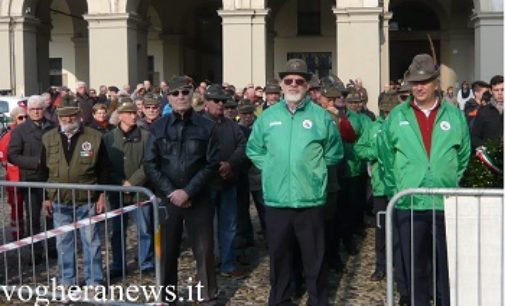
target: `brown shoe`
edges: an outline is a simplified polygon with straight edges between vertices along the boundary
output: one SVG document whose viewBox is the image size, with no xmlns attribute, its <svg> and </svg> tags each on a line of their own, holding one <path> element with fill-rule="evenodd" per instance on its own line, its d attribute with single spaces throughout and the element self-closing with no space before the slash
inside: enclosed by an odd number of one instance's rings
<svg viewBox="0 0 505 306">
<path fill-rule="evenodd" d="M 235 271 L 227 272 L 221 272 L 221 275 L 224 277 L 237 280 L 243 279 L 247 277 L 246 273 L 242 272 L 243 271 L 233 270 Z"/>
</svg>

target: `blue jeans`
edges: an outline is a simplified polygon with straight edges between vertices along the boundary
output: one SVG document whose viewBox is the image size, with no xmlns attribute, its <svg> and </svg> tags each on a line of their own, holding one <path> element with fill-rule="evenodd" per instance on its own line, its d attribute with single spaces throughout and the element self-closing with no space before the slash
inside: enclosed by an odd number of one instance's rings
<svg viewBox="0 0 505 306">
<path fill-rule="evenodd" d="M 103 280 L 101 248 L 101 244 L 99 234 L 99 228 L 97 224 L 84 226 L 79 230 L 82 246 L 83 255 L 84 273 L 87 285 L 92 285 L 101 284 Z M 60 283 L 63 285 L 77 285 L 76 272 L 77 269 L 75 249 L 76 250 L 75 232 L 69 232 L 56 237 L 56 245 L 58 253 L 58 264 L 60 276 Z M 63 204 L 53 203 L 52 209 L 53 211 L 53 224 L 55 228 L 81 220 L 95 215 L 95 204 L 76 206 L 75 212 L 71 204 Z M 76 219 L 74 221 L 74 212 Z"/>
<path fill-rule="evenodd" d="M 213 191 L 211 195 L 212 202 L 215 206 L 218 219 L 218 241 L 221 264 L 221 272 L 231 272 L 236 270 L 236 259 L 235 250 L 233 245 L 237 231 L 237 194 L 235 185 L 227 186 L 221 191 Z"/>
<path fill-rule="evenodd" d="M 139 262 L 139 266 L 141 270 L 152 269 L 154 268 L 153 242 L 152 211 L 152 205 L 146 204 L 131 212 L 135 223 L 137 227 L 137 233 L 138 247 L 137 254 Z M 112 231 L 111 242 L 113 257 L 113 261 L 110 269 L 118 271 L 126 270 L 126 263 L 122 261 L 126 256 L 126 240 L 129 214 L 124 214 L 122 218 L 119 216 L 112 218 Z M 133 204 L 131 203 L 123 203 L 123 206 L 120 206 L 119 196 L 111 195 L 110 199 L 111 209 L 115 209 Z"/>
</svg>

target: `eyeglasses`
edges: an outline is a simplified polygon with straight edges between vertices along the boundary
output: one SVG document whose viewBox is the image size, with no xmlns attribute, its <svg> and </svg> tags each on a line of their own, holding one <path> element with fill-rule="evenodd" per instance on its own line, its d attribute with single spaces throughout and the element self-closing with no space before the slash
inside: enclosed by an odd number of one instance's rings
<svg viewBox="0 0 505 306">
<path fill-rule="evenodd" d="M 41 111 L 44 109 L 42 108 L 30 108 L 27 110 L 34 111 Z"/>
<path fill-rule="evenodd" d="M 172 92 L 169 94 L 175 97 L 178 97 L 181 92 L 183 96 L 185 96 L 189 95 L 190 91 L 191 90 L 180 90 L 182 91 L 177 90 L 177 91 Z"/>
<path fill-rule="evenodd" d="M 211 101 L 217 104 L 218 103 L 225 103 L 225 100 L 221 100 L 211 99 L 208 101 Z"/>
<path fill-rule="evenodd" d="M 28 118 L 26 117 L 28 116 L 24 115 L 25 116 L 21 115 L 16 117 L 18 118 L 16 119 L 21 120 L 25 120 Z"/>
<path fill-rule="evenodd" d="M 160 108 L 157 106 L 144 106 L 144 109 L 154 110 Z"/>
<path fill-rule="evenodd" d="M 284 79 L 283 82 L 286 86 L 289 86 L 293 84 L 293 82 L 298 86 L 302 86 L 306 84 L 306 81 L 303 79 L 294 79 L 286 78 L 288 79 Z"/>
</svg>

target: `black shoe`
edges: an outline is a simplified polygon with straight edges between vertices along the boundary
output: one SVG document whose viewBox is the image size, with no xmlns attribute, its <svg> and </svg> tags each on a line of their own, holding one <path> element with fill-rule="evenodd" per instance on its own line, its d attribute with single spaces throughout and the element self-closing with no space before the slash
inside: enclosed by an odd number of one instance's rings
<svg viewBox="0 0 505 306">
<path fill-rule="evenodd" d="M 358 250 L 355 245 L 352 241 L 346 241 L 348 242 L 344 242 L 344 247 L 346 251 L 349 255 L 356 255 L 358 254 Z"/>
<path fill-rule="evenodd" d="M 154 274 L 155 270 L 154 268 L 145 268 L 147 269 L 142 269 L 141 272 L 143 276 L 149 276 Z"/>
<path fill-rule="evenodd" d="M 375 272 L 370 276 L 370 280 L 373 281 L 380 281 L 384 279 L 385 277 L 386 276 L 384 271 L 380 270 L 375 270 Z"/>
<path fill-rule="evenodd" d="M 411 304 L 410 297 L 405 296 L 401 296 L 399 300 L 399 301 L 398 305 L 401 306 L 410 306 Z"/>
<path fill-rule="evenodd" d="M 111 280 L 115 280 L 123 277 L 123 271 L 121 270 L 111 270 L 109 273 L 109 279 Z M 126 272 L 125 275 L 126 277 Z"/>
</svg>

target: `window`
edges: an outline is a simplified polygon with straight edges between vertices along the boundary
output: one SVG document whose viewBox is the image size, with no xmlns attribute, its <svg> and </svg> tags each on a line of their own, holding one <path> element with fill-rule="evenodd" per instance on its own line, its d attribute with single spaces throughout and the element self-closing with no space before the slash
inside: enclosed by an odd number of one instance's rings
<svg viewBox="0 0 505 306">
<path fill-rule="evenodd" d="M 321 31 L 321 19 L 320 0 L 298 0 L 297 26 L 298 31 L 298 35 L 320 35 Z"/>
<path fill-rule="evenodd" d="M 327 76 L 329 76 L 332 70 L 332 52 L 288 52 L 287 55 L 287 59 L 297 58 L 302 59 L 307 63 L 308 70 L 316 75 L 320 78 Z"/>
<path fill-rule="evenodd" d="M 62 58 L 50 58 L 49 61 L 49 77 L 50 85 L 55 86 L 61 86 L 63 85 L 62 80 Z"/>
</svg>

